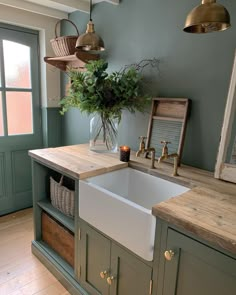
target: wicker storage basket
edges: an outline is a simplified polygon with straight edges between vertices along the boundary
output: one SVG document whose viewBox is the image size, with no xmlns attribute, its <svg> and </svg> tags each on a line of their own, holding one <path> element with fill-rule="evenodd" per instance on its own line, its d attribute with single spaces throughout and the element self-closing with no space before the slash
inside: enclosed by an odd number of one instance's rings
<svg viewBox="0 0 236 295">
<path fill-rule="evenodd" d="M 78 29 L 75 24 L 71 21 L 67 19 L 62 19 L 57 22 L 55 26 L 55 38 L 50 40 L 52 47 L 53 50 L 56 56 L 62 56 L 73 55 L 77 49 L 75 48 L 76 42 L 79 36 L 79 32 Z M 75 27 L 77 34 L 78 35 L 68 36 L 64 36 L 58 37 L 57 30 L 58 24 L 62 21 L 66 21 L 70 23 Z"/>
<path fill-rule="evenodd" d="M 62 175 L 59 183 L 55 181 L 51 176 L 50 179 L 50 193 L 51 201 L 52 205 L 63 213 L 69 216 L 74 217 L 74 191 L 70 190 L 64 186 L 62 185 L 63 181 L 63 177 Z"/>
</svg>

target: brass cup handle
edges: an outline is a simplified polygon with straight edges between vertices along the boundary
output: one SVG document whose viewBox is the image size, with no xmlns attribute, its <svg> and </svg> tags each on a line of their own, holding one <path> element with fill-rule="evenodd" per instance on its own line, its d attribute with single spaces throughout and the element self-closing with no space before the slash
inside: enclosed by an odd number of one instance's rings
<svg viewBox="0 0 236 295">
<path fill-rule="evenodd" d="M 172 250 L 168 250 L 164 252 L 164 256 L 167 261 L 171 261 L 175 254 Z"/>
<path fill-rule="evenodd" d="M 107 283 L 110 285 L 112 285 L 113 280 L 114 282 L 115 277 L 113 276 L 111 276 L 107 278 Z"/>
<path fill-rule="evenodd" d="M 108 274 L 108 271 L 101 271 L 100 273 L 100 277 L 103 279 L 105 279 Z"/>
</svg>

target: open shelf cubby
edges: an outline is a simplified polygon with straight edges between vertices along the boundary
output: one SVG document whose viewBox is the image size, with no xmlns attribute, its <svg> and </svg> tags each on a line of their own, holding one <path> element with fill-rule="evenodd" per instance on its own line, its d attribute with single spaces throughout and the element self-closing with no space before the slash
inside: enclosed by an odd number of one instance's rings
<svg viewBox="0 0 236 295">
<path fill-rule="evenodd" d="M 67 228 L 72 232 L 74 233 L 75 231 L 74 219 L 64 214 L 54 207 L 52 205 L 50 201 L 46 199 L 44 200 L 38 201 L 37 205 L 50 215 Z"/>
</svg>

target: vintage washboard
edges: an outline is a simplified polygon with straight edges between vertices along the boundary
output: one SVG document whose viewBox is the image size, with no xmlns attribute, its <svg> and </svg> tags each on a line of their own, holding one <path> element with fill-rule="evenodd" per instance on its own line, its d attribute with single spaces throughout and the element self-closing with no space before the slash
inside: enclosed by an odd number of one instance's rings
<svg viewBox="0 0 236 295">
<path fill-rule="evenodd" d="M 161 141 L 169 141 L 172 143 L 168 145 L 169 154 L 178 152 L 179 156 L 179 165 L 181 159 L 185 134 L 187 118 L 189 106 L 189 99 L 183 98 L 154 98 L 152 102 L 152 106 L 150 119 L 148 128 L 147 139 L 147 147 L 154 147 L 156 150 L 156 158 L 161 156 L 163 144 L 161 144 Z"/>
</svg>

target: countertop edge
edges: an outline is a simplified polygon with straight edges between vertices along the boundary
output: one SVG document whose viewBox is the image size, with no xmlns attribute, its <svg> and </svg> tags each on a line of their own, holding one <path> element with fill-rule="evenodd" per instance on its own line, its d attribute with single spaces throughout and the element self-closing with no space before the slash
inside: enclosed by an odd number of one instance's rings
<svg viewBox="0 0 236 295">
<path fill-rule="evenodd" d="M 233 254 L 236 255 L 236 241 L 231 239 L 226 239 L 226 237 L 222 235 L 220 235 L 214 232 L 209 233 L 209 232 L 206 228 L 188 220 L 186 220 L 182 217 L 173 215 L 173 212 L 169 213 L 166 211 L 160 210 L 162 209 L 155 208 L 155 216 L 170 224 L 170 226 L 173 225 L 180 229 L 185 230 L 190 233 L 195 235 L 199 238 L 211 243 L 216 246 L 220 247 L 224 250 L 228 251 Z"/>
<path fill-rule="evenodd" d="M 128 162 L 122 162 L 117 160 L 117 163 L 112 165 L 107 166 L 96 167 L 92 167 L 86 171 L 82 172 L 76 172 L 61 165 L 55 163 L 55 161 L 49 159 L 44 157 L 44 156 L 37 153 L 41 151 L 39 150 L 30 150 L 29 149 L 28 154 L 31 158 L 39 163 L 47 166 L 61 172 L 61 173 L 65 173 L 69 176 L 79 179 L 84 179 L 95 176 L 105 173 L 117 170 L 128 167 Z M 48 150 L 53 151 L 54 148 L 48 148 Z M 98 157 L 99 155 L 100 154 L 95 155 Z"/>
<path fill-rule="evenodd" d="M 197 236 L 197 237 L 215 245 L 236 255 L 236 221 L 235 217 L 236 209 L 236 200 L 235 196 L 224 194 L 208 188 L 198 186 L 184 193 L 153 206 L 152 211 L 153 215 L 177 227 Z"/>
</svg>

